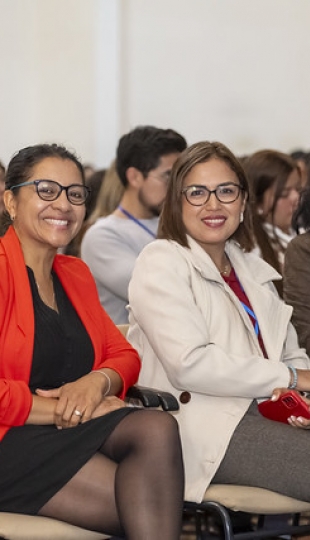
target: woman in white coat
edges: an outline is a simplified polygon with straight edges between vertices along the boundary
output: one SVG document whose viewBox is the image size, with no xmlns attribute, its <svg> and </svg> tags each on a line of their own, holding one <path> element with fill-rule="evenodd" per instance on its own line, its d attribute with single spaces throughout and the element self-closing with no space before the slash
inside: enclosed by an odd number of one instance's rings
<svg viewBox="0 0 310 540">
<path fill-rule="evenodd" d="M 305 430 L 310 427 L 310 421 L 300 417 L 289 417 L 289 424 L 271 421 L 261 416 L 257 408 L 257 400 L 273 396 L 275 400 L 287 387 L 302 391 L 310 391 L 310 361 L 304 350 L 299 348 L 295 331 L 290 322 L 292 309 L 279 299 L 272 282 L 282 278 L 272 267 L 255 255 L 247 252 L 252 248 L 250 217 L 247 206 L 248 184 L 243 168 L 229 149 L 219 143 L 202 142 L 193 145 L 183 152 L 175 164 L 160 222 L 159 238 L 144 249 L 138 258 L 129 289 L 130 332 L 129 339 L 143 359 L 140 383 L 170 391 L 178 398 L 181 407 L 176 417 L 179 422 L 184 453 L 186 480 L 186 500 L 200 501 L 211 482 L 257 486 L 269 489 L 300 499 L 310 501 L 310 483 L 306 481 L 310 454 L 310 435 Z"/>
</svg>

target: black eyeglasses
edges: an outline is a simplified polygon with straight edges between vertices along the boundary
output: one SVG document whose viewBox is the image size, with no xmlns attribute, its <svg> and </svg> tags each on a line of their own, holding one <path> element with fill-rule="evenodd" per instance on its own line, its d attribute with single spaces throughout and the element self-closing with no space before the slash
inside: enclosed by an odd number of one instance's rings
<svg viewBox="0 0 310 540">
<path fill-rule="evenodd" d="M 184 194 L 187 200 L 191 205 L 196 206 L 201 206 L 208 202 L 212 193 L 215 195 L 219 202 L 224 204 L 228 204 L 232 203 L 238 199 L 240 192 L 245 190 L 240 185 L 232 183 L 224 183 L 217 186 L 216 190 L 209 190 L 206 186 L 200 185 L 193 185 L 189 186 L 182 190 L 182 194 Z"/>
<path fill-rule="evenodd" d="M 31 185 L 35 185 L 36 191 L 38 195 L 42 200 L 49 201 L 54 201 L 61 195 L 62 191 L 65 191 L 68 200 L 71 204 L 76 205 L 81 205 L 85 203 L 90 193 L 91 189 L 85 185 L 79 184 L 72 184 L 68 186 L 63 186 L 57 182 L 52 180 L 35 180 L 33 181 L 25 182 L 10 188 L 12 190 L 25 186 Z"/>
</svg>

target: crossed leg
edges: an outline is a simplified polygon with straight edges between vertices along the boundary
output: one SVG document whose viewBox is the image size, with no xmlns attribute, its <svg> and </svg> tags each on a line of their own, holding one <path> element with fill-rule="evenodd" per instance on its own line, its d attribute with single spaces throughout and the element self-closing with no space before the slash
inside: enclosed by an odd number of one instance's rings
<svg viewBox="0 0 310 540">
<path fill-rule="evenodd" d="M 161 540 L 178 540 L 181 534 L 183 497 L 183 465 L 177 423 L 171 415 L 157 411 L 139 410 L 123 418 L 106 441 L 98 453 L 91 458 L 66 485 L 41 508 L 39 514 L 59 519 L 91 530 L 95 530 L 117 536 L 125 536 L 127 540 L 157 540 L 160 531 Z"/>
</svg>

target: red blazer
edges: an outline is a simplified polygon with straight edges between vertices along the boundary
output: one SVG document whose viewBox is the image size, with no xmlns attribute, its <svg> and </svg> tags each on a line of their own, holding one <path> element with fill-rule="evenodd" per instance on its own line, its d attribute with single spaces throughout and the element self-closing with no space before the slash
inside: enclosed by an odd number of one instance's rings
<svg viewBox="0 0 310 540">
<path fill-rule="evenodd" d="M 22 250 L 14 228 L 10 227 L 4 237 L 0 238 L 0 441 L 11 426 L 24 425 L 32 405 L 32 396 L 28 386 L 32 361 L 34 341 L 34 316 L 32 296 Z M 140 368 L 140 360 L 137 353 L 122 335 L 103 309 L 100 303 L 95 282 L 87 265 L 80 259 L 63 255 L 56 255 L 53 267 L 71 301 L 91 338 L 95 354 L 93 369 L 110 368 L 118 372 L 123 381 L 123 388 L 120 397 L 124 397 L 128 387 L 134 384 L 137 380 Z"/>
</svg>

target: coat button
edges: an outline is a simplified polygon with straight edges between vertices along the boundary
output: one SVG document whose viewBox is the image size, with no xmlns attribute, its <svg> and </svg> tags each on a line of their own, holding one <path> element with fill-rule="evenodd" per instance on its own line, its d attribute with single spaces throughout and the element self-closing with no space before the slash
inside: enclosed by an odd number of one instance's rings
<svg viewBox="0 0 310 540">
<path fill-rule="evenodd" d="M 191 399 L 191 394 L 187 391 L 185 391 L 180 394 L 179 401 L 183 404 L 184 404 L 188 403 Z"/>
</svg>

